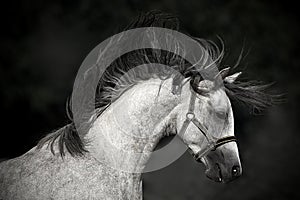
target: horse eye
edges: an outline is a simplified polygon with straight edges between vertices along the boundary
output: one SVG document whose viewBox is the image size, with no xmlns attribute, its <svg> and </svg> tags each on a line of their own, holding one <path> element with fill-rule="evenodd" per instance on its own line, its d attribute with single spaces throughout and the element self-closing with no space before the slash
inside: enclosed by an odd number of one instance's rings
<svg viewBox="0 0 300 200">
<path fill-rule="evenodd" d="M 216 116 L 221 119 L 226 119 L 227 115 L 227 112 L 216 112 Z"/>
</svg>

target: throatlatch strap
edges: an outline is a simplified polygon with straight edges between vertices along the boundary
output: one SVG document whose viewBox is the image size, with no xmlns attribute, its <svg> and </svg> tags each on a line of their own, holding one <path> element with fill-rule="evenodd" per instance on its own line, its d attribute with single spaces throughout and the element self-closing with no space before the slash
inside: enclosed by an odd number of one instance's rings
<svg viewBox="0 0 300 200">
<path fill-rule="evenodd" d="M 187 128 L 192 120 L 193 118 L 194 120 L 194 113 L 193 113 L 195 105 L 196 96 L 192 91 L 191 95 L 190 102 L 188 110 L 188 113 L 186 114 L 186 118 L 179 132 L 179 135 L 183 136 Z"/>
</svg>

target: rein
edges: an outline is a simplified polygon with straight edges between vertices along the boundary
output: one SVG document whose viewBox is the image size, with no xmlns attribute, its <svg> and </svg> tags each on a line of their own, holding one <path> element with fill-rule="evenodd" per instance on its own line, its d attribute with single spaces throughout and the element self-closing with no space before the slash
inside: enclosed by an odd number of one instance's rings
<svg viewBox="0 0 300 200">
<path fill-rule="evenodd" d="M 190 123 L 194 124 L 205 137 L 208 143 L 207 147 L 201 150 L 195 154 L 193 155 L 195 159 L 197 161 L 211 151 L 215 151 L 216 149 L 217 148 L 227 143 L 232 142 L 237 142 L 237 140 L 235 136 L 229 136 L 223 137 L 217 140 L 214 139 L 211 135 L 207 134 L 208 130 L 205 126 L 201 124 L 199 120 L 195 118 L 194 110 L 195 106 L 196 96 L 195 92 L 192 86 L 190 102 L 189 106 L 188 111 L 186 114 L 186 118 L 179 132 L 179 135 L 184 135 Z"/>
</svg>

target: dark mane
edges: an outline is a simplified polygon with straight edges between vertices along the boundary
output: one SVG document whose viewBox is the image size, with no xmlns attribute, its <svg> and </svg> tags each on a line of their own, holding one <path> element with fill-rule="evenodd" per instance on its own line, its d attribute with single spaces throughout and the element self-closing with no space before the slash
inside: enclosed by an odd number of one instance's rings
<svg viewBox="0 0 300 200">
<path fill-rule="evenodd" d="M 41 149 L 47 142 L 47 144 L 53 154 L 55 154 L 54 147 L 57 141 L 58 150 L 61 156 L 65 156 L 65 149 L 73 156 L 81 156 L 87 151 L 85 148 L 84 140 L 81 139 L 77 131 L 76 130 L 74 123 L 70 123 L 54 132 L 49 134 L 43 138 L 38 142 L 37 149 Z"/>
<path fill-rule="evenodd" d="M 46 143 L 54 155 L 54 146 L 57 142 L 59 152 L 62 157 L 65 155 L 65 149 L 73 156 L 82 156 L 87 151 L 85 148 L 87 142 L 85 141 L 83 137 L 79 136 L 72 118 L 72 114 L 70 110 L 71 105 L 67 105 L 67 113 L 71 121 L 71 123 L 50 134 L 49 134 L 40 140 L 37 145 L 37 149 L 41 149 Z M 153 11 L 146 13 L 142 13 L 124 29 L 127 30 L 142 27 L 161 27 L 176 30 L 178 30 L 179 26 L 179 20 L 175 16 L 158 11 Z M 129 68 L 127 68 L 129 64 L 123 62 L 133 55 L 132 54 L 125 58 L 121 58 L 117 60 L 108 68 L 106 72 L 100 80 L 98 86 L 98 90 L 95 101 L 95 106 L 100 108 L 105 106 L 110 103 L 106 98 L 102 98 L 105 91 L 104 86 L 112 86 L 110 81 L 103 81 L 107 76 L 109 74 L 113 74 L 110 72 L 116 72 L 116 66 L 119 66 L 119 68 L 126 68 L 128 72 Z M 140 51 L 141 52 L 134 52 L 141 55 L 144 52 Z M 142 57 L 139 61 L 145 60 Z"/>
<path fill-rule="evenodd" d="M 225 90 L 230 99 L 241 103 L 245 105 L 249 108 L 251 113 L 259 113 L 269 107 L 280 102 L 282 98 L 282 95 L 273 95 L 268 93 L 267 91 L 270 87 L 273 84 L 265 84 L 258 81 L 234 81 L 236 82 L 229 84 L 224 82 Z"/>
<path fill-rule="evenodd" d="M 115 89 L 118 85 L 119 78 L 131 69 L 144 63 L 158 63 L 173 67 L 177 71 L 181 73 L 184 77 L 193 79 L 195 76 L 199 75 L 199 70 L 192 66 L 191 64 L 181 57 L 172 53 L 160 50 L 146 49 L 131 52 L 122 56 L 113 62 L 106 70 L 100 79 L 98 84 L 95 102 L 95 106 L 98 111 L 97 116 L 99 116 L 102 112 L 120 93 L 116 93 L 115 91 L 122 91 L 123 88 Z M 273 97 L 264 92 L 268 85 L 259 84 L 251 81 L 249 82 L 238 82 L 230 84 L 223 83 L 227 93 L 230 98 L 240 101 L 259 111 L 273 104 Z M 73 122 L 58 130 L 55 132 L 48 135 L 39 141 L 37 148 L 39 149 L 47 143 L 54 155 L 54 144 L 58 144 L 59 153 L 63 158 L 66 149 L 72 156 L 80 156 L 87 152 L 85 148 L 86 144 L 84 137 L 79 135 Z M 142 27 L 161 27 L 175 30 L 179 29 L 179 20 L 174 16 L 157 11 L 152 11 L 141 15 L 128 26 L 125 30 L 127 30 Z M 220 68 L 224 50 L 222 47 L 221 52 L 218 47 L 214 42 L 195 38 L 209 53 L 212 58 L 211 62 L 205 61 L 201 63 L 204 66 L 214 64 Z M 163 80 L 164 79 L 172 75 L 160 69 L 156 71 L 151 71 L 151 73 L 139 74 L 135 74 L 135 79 L 140 80 L 147 80 L 154 74 Z M 180 80 L 174 79 L 174 84 L 180 85 L 181 84 Z M 131 82 L 128 84 L 135 84 Z"/>
</svg>

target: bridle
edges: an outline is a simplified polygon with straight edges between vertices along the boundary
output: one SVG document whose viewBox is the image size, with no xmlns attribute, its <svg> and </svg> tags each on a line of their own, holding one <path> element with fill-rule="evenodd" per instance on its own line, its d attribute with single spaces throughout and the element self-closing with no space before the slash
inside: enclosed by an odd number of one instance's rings
<svg viewBox="0 0 300 200">
<path fill-rule="evenodd" d="M 196 91 L 194 87 L 194 83 L 192 81 L 191 84 L 191 96 L 188 111 L 186 114 L 186 118 L 179 132 L 179 135 L 183 136 L 185 133 L 190 123 L 193 123 L 200 131 L 205 137 L 208 143 L 207 147 L 201 150 L 196 153 L 193 153 L 194 158 L 198 161 L 201 158 L 211 151 L 213 151 L 217 148 L 227 143 L 232 142 L 237 142 L 237 140 L 235 136 L 228 136 L 217 139 L 217 140 L 213 138 L 210 134 L 207 134 L 208 130 L 205 126 L 201 124 L 199 120 L 195 118 L 194 110 L 195 106 L 196 96 Z"/>
</svg>

